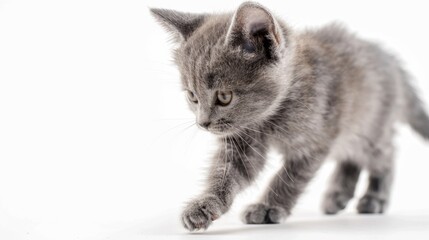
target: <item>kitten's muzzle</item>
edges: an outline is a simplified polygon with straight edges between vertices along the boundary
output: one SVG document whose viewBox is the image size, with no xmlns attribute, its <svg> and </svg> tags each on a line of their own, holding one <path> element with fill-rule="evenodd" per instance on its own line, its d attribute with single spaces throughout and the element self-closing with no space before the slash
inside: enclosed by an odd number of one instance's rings
<svg viewBox="0 0 429 240">
<path fill-rule="evenodd" d="M 211 122 L 209 121 L 205 121 L 207 122 L 202 122 L 198 123 L 199 126 L 205 129 L 209 129 L 208 128 L 211 124 Z"/>
</svg>

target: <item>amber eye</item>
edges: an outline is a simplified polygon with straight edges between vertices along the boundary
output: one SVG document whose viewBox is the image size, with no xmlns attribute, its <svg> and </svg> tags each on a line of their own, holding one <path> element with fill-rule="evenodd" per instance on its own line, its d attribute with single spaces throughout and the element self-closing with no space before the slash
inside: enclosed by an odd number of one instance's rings
<svg viewBox="0 0 429 240">
<path fill-rule="evenodd" d="M 196 103 L 198 102 L 198 100 L 196 96 L 192 91 L 188 90 L 187 92 L 187 96 L 190 101 Z"/>
<path fill-rule="evenodd" d="M 217 96 L 218 104 L 222 106 L 226 106 L 231 102 L 233 93 L 231 92 L 233 91 L 218 91 Z"/>
</svg>

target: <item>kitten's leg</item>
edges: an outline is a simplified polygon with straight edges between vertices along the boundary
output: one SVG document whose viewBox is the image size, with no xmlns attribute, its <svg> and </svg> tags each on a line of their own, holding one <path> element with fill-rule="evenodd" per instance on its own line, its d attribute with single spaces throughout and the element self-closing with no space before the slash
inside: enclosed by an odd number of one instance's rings
<svg viewBox="0 0 429 240">
<path fill-rule="evenodd" d="M 390 194 L 390 191 L 393 179 L 393 147 L 387 147 L 383 149 L 378 149 L 373 156 L 373 160 L 370 165 L 368 169 L 369 173 L 369 181 L 368 186 L 366 192 L 362 198 L 358 201 L 357 209 L 359 213 L 383 213 L 387 207 Z"/>
<path fill-rule="evenodd" d="M 369 177 L 369 182 L 368 186 L 367 191 L 363 197 L 359 201 L 357 208 L 358 212 L 363 214 L 368 213 L 383 213 L 386 209 L 388 204 L 389 196 L 390 189 L 392 181 L 392 172 L 386 172 L 384 173 L 371 173 Z"/>
<path fill-rule="evenodd" d="M 217 153 L 213 159 L 209 174 L 207 187 L 203 194 L 194 200 L 190 202 L 183 212 L 182 217 L 183 226 L 189 230 L 206 229 L 210 224 L 224 213 L 228 211 L 236 194 L 252 182 L 263 167 L 265 160 L 265 154 L 266 146 L 262 145 L 263 139 L 253 136 L 249 138 L 241 136 L 236 138 L 231 137 L 222 140 Z"/>
<path fill-rule="evenodd" d="M 290 214 L 291 210 L 295 204 L 300 194 L 320 166 L 325 156 L 323 153 L 312 157 L 303 157 L 286 161 L 282 168 L 273 179 L 268 190 L 264 195 L 261 203 L 250 205 L 243 214 L 243 221 L 248 224 L 260 224 L 279 223 Z"/>
<path fill-rule="evenodd" d="M 322 204 L 323 211 L 327 214 L 335 214 L 341 210 L 345 208 L 349 200 L 353 198 L 356 186 L 361 170 L 361 168 L 356 164 L 350 161 L 339 161 L 337 165 L 333 175 L 331 179 L 329 187 L 324 197 Z"/>
</svg>

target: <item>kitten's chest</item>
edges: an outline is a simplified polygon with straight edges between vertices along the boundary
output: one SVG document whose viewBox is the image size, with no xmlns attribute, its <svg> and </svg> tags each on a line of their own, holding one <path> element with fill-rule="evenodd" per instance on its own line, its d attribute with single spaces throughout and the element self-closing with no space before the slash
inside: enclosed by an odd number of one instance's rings
<svg viewBox="0 0 429 240">
<path fill-rule="evenodd" d="M 304 154 L 311 154 L 312 151 L 317 148 L 313 138 L 309 136 L 308 132 L 304 131 L 288 131 L 276 130 L 278 131 L 273 131 L 268 135 L 267 142 L 272 149 L 284 155 L 293 156 L 300 156 Z"/>
</svg>

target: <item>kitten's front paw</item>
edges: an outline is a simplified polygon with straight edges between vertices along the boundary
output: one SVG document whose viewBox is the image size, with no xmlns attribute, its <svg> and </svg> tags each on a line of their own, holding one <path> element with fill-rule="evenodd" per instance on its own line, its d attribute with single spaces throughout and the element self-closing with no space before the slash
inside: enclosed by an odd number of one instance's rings
<svg viewBox="0 0 429 240">
<path fill-rule="evenodd" d="M 350 196 L 344 193 L 340 192 L 333 192 L 327 194 L 324 199 L 322 205 L 323 210 L 325 214 L 331 214 L 329 215 L 335 214 L 344 209 L 351 198 Z"/>
<path fill-rule="evenodd" d="M 242 218 L 243 222 L 247 224 L 274 224 L 279 223 L 285 218 L 288 216 L 287 212 L 282 208 L 278 207 L 268 206 L 264 204 L 255 204 L 248 206 L 246 210 L 244 212 Z"/>
<path fill-rule="evenodd" d="M 182 214 L 182 220 L 183 226 L 187 229 L 191 231 L 203 229 L 207 229 L 210 224 L 215 220 L 220 217 L 222 213 L 223 205 L 219 198 L 214 195 L 207 195 L 200 198 L 189 203 L 185 209 Z"/>
<path fill-rule="evenodd" d="M 358 212 L 362 214 L 380 214 L 384 212 L 386 203 L 385 201 L 376 197 L 368 195 L 364 195 L 359 201 L 357 207 Z"/>
</svg>

